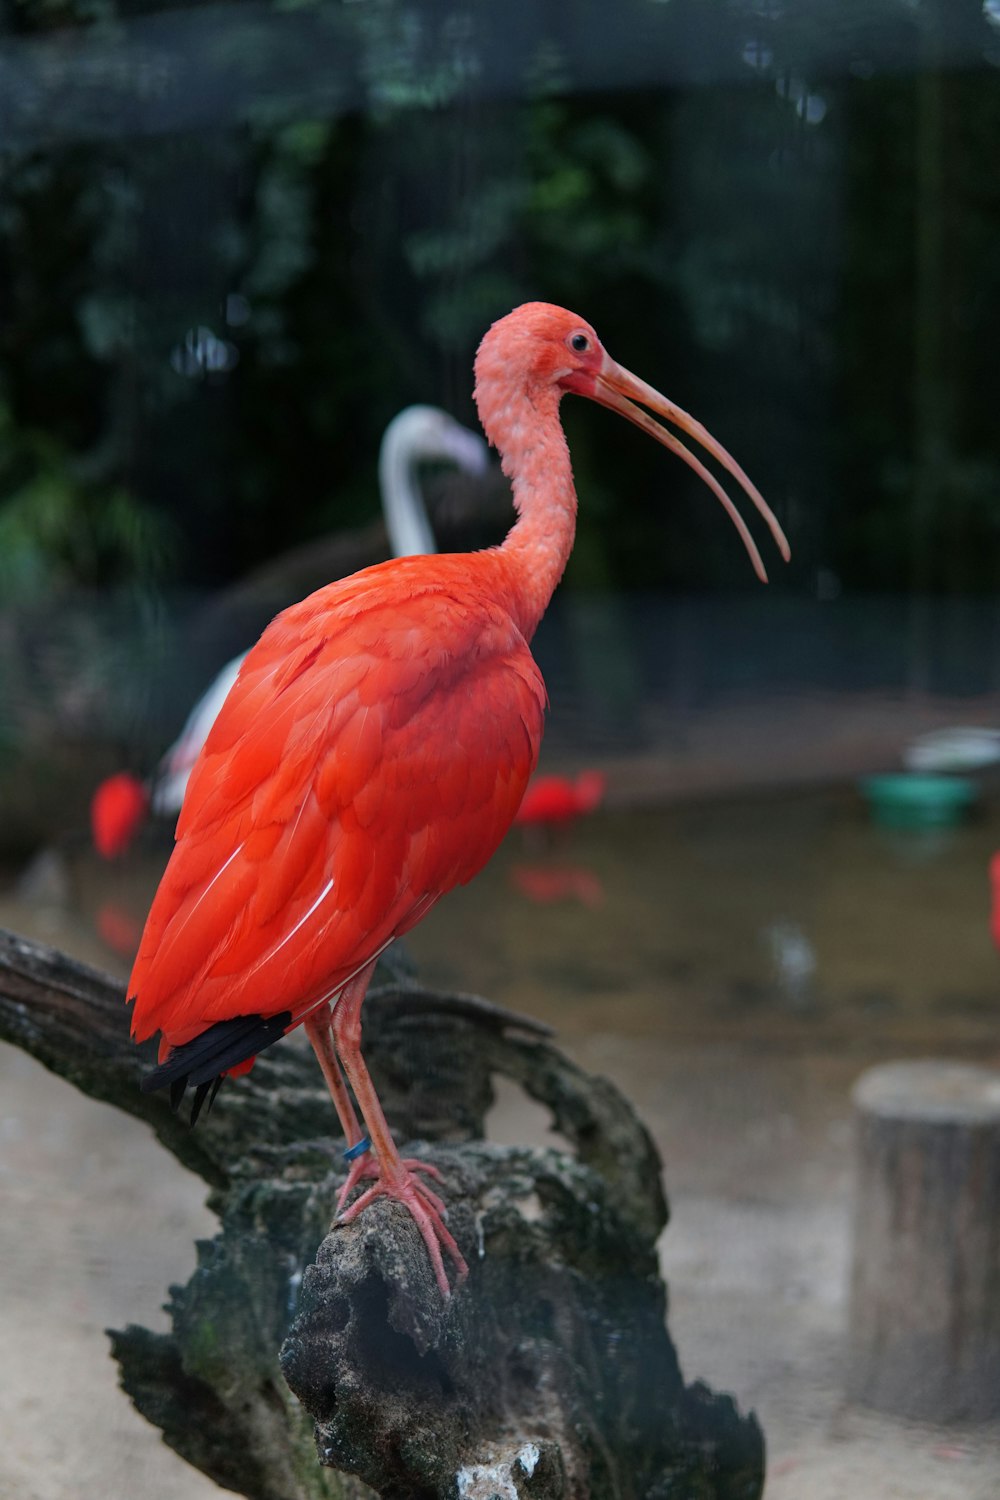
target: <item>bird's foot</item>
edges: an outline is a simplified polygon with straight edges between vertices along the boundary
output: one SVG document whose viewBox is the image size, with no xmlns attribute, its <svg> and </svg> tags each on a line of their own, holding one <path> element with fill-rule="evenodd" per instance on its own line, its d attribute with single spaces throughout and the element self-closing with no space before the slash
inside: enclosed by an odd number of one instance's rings
<svg viewBox="0 0 1000 1500">
<path fill-rule="evenodd" d="M 360 1182 L 366 1179 L 378 1179 L 382 1174 L 377 1158 L 366 1152 L 352 1161 L 345 1181 L 338 1191 L 336 1202 L 336 1218 L 340 1217 L 347 1199 Z M 441 1172 L 430 1163 L 414 1158 L 403 1158 L 399 1164 L 408 1172 L 420 1171 L 441 1182 Z M 418 1183 L 441 1214 L 445 1214 L 446 1210 L 442 1200 L 425 1185 Z"/>
<path fill-rule="evenodd" d="M 383 1171 L 379 1162 L 362 1158 L 352 1164 L 348 1177 L 338 1196 L 336 1222 L 343 1225 L 353 1222 L 376 1197 L 385 1196 L 399 1202 L 411 1213 L 426 1244 L 439 1289 L 446 1300 L 450 1298 L 451 1291 L 442 1256 L 442 1246 L 454 1264 L 456 1272 L 456 1288 L 468 1276 L 468 1268 L 456 1242 L 444 1223 L 447 1213 L 444 1201 L 415 1173 L 422 1172 L 440 1181 L 442 1176 L 435 1166 L 414 1158 L 397 1159 L 399 1170 Z M 348 1208 L 342 1208 L 344 1201 L 361 1180 L 372 1177 L 376 1179 Z"/>
</svg>

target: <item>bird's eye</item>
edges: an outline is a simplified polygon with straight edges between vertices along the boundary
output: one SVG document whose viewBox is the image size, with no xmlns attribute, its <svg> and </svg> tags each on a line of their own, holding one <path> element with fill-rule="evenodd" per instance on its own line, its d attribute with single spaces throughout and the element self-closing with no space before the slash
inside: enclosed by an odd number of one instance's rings
<svg viewBox="0 0 1000 1500">
<path fill-rule="evenodd" d="M 586 335 L 582 333 L 577 333 L 572 335 L 569 342 L 572 349 L 577 352 L 584 352 L 588 350 L 590 346 L 590 342 Z"/>
</svg>

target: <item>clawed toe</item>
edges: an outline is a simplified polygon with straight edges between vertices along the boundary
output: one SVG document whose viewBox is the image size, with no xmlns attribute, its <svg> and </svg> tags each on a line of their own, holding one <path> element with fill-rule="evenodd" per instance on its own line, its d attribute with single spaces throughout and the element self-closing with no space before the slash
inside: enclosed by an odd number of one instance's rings
<svg viewBox="0 0 1000 1500">
<path fill-rule="evenodd" d="M 421 1170 L 441 1181 L 441 1175 L 437 1168 L 415 1159 L 401 1161 L 402 1177 L 386 1178 L 376 1162 L 353 1164 L 347 1180 L 338 1194 L 336 1224 L 349 1225 L 378 1197 L 388 1197 L 402 1204 L 411 1214 L 425 1242 L 439 1288 L 445 1300 L 450 1299 L 451 1291 L 441 1252 L 443 1248 L 455 1266 L 456 1288 L 467 1278 L 468 1267 L 454 1238 L 446 1226 L 447 1209 L 441 1198 L 414 1174 Z M 342 1205 L 349 1193 L 364 1177 L 373 1175 L 377 1178 L 346 1209 Z"/>
</svg>

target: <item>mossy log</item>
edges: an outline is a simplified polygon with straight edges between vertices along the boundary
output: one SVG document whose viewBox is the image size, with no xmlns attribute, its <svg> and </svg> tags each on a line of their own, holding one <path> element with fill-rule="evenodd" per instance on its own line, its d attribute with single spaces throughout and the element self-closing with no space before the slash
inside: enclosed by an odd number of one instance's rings
<svg viewBox="0 0 1000 1500">
<path fill-rule="evenodd" d="M 0 1033 L 90 1094 L 148 1120 L 166 1147 L 207 1181 L 221 1233 L 198 1247 L 198 1266 L 187 1287 L 171 1289 L 169 1335 L 132 1327 L 110 1334 L 125 1391 L 177 1452 L 224 1486 L 257 1500 L 359 1497 L 568 1500 L 758 1500 L 763 1486 L 763 1440 L 757 1421 L 699 1383 L 686 1387 L 665 1325 L 666 1289 L 658 1276 L 655 1243 L 667 1215 L 656 1149 L 626 1101 L 608 1081 L 586 1075 L 555 1048 L 542 1027 L 474 997 L 437 995 L 396 970 L 366 1000 L 366 1056 L 398 1140 L 440 1166 L 451 1227 L 470 1266 L 469 1280 L 443 1303 L 414 1223 L 398 1205 L 378 1200 L 352 1225 L 330 1228 L 336 1191 L 345 1174 L 333 1111 L 310 1053 L 288 1041 L 263 1056 L 251 1074 L 222 1090 L 212 1114 L 193 1131 L 158 1097 L 139 1094 L 142 1060 L 129 1041 L 121 987 L 110 978 L 24 939 L 0 934 Z M 503 1148 L 482 1139 L 496 1075 L 507 1076 L 549 1111 L 565 1149 Z"/>
</svg>

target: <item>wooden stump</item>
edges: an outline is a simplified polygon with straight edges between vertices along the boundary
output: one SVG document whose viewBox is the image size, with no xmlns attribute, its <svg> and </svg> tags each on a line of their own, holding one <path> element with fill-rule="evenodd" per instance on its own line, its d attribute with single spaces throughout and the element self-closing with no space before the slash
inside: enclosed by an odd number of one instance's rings
<svg viewBox="0 0 1000 1500">
<path fill-rule="evenodd" d="M 961 1419 L 981 1420 L 1000 1414 L 1000 1072 L 955 1063 L 913 1062 L 878 1066 L 864 1074 L 853 1091 L 858 1123 L 856 1214 L 850 1308 L 848 1394 L 853 1400 L 904 1416 L 943 1422 Z"/>
</svg>

